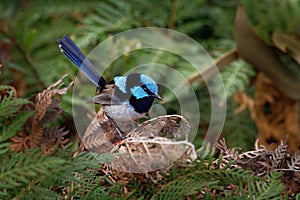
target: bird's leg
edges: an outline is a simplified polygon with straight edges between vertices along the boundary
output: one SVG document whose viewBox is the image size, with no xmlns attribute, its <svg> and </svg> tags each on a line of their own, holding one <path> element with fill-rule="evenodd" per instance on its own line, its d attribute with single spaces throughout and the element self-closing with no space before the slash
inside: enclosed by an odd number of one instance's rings
<svg viewBox="0 0 300 200">
<path fill-rule="evenodd" d="M 106 115 L 112 124 L 115 128 L 117 132 L 119 137 L 120 137 L 121 140 L 125 139 L 126 132 L 125 134 L 124 131 L 121 130 L 117 124 L 117 122 L 108 115 Z"/>
<path fill-rule="evenodd" d="M 141 126 L 138 122 L 139 121 L 132 120 L 133 124 L 134 124 L 136 129 L 137 129 L 139 133 L 142 133 L 143 132 L 143 128 Z"/>
</svg>

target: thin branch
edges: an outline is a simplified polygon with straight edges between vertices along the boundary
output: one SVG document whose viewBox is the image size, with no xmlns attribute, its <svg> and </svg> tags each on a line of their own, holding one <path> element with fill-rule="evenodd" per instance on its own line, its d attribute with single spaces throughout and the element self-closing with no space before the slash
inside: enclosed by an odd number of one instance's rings
<svg viewBox="0 0 300 200">
<path fill-rule="evenodd" d="M 176 18 L 176 14 L 178 2 L 177 0 L 173 0 L 172 2 L 170 14 L 170 19 L 168 24 L 168 28 L 170 29 L 174 29 L 175 28 Z"/>
</svg>

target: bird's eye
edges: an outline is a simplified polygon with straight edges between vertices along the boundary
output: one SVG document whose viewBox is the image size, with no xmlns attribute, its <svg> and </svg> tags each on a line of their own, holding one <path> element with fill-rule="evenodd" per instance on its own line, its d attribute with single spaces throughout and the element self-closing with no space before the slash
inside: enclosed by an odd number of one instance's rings
<svg viewBox="0 0 300 200">
<path fill-rule="evenodd" d="M 152 92 L 144 85 L 141 86 L 142 88 L 146 93 L 150 94 Z"/>
</svg>

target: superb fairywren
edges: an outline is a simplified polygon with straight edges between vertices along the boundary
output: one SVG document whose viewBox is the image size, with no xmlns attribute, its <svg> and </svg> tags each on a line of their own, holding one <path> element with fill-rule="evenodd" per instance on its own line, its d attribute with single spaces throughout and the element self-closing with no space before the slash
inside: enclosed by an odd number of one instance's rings
<svg viewBox="0 0 300 200">
<path fill-rule="evenodd" d="M 126 76 L 115 76 L 112 82 L 107 82 L 98 72 L 90 61 L 86 57 L 72 40 L 68 36 L 64 35 L 64 37 L 58 40 L 59 46 L 63 54 L 81 70 L 82 70 L 89 80 L 95 84 L 98 89 L 98 93 L 92 100 L 93 102 L 102 104 L 104 110 L 109 117 L 117 121 L 128 121 L 137 120 L 143 117 L 150 109 L 155 98 L 162 100 L 158 93 L 158 87 L 156 82 L 151 78 L 145 74 L 133 73 Z"/>
</svg>

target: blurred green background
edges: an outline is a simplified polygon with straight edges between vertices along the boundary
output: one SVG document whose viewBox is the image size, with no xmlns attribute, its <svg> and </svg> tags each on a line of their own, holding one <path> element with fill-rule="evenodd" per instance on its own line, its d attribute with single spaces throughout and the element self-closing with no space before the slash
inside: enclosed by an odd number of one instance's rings
<svg viewBox="0 0 300 200">
<path fill-rule="evenodd" d="M 117 175 L 112 178 L 107 171 L 99 168 L 99 162 L 95 163 L 92 157 L 84 152 L 79 153 L 77 143 L 72 140 L 76 134 L 72 121 L 72 104 L 86 106 L 86 101 L 79 95 L 72 99 L 72 90 L 62 97 L 61 106 L 65 111 L 55 123 L 70 129 L 69 136 L 72 142 L 65 143 L 61 149 L 57 147 L 45 157 L 37 147 L 18 153 L 10 151 L 11 144 L 15 142 L 12 138 L 19 133 L 30 134 L 30 130 L 21 129 L 34 112 L 17 113 L 19 107 L 29 104 L 26 99 L 42 91 L 66 74 L 70 75 L 64 80 L 66 85 L 75 79 L 78 70 L 61 54 L 56 40 L 66 34 L 70 36 L 86 55 L 103 41 L 120 32 L 140 27 L 158 27 L 176 30 L 192 38 L 204 47 L 214 61 L 235 50 L 237 46 L 235 20 L 238 4 L 243 6 L 257 36 L 268 46 L 277 47 L 276 53 L 285 64 L 287 73 L 282 75 L 287 84 L 287 91 L 291 85 L 300 86 L 300 64 L 294 61 L 300 58 L 299 44 L 300 30 L 300 0 L 264 0 L 260 1 L 246 0 L 153 0 L 149 1 L 139 0 L 103 0 L 99 1 L 93 0 L 54 0 L 50 1 L 28 0 L 0 0 L 0 94 L 2 98 L 0 104 L 0 157 L 1 162 L 0 185 L 0 196 L 4 198 L 27 199 L 39 199 L 40 195 L 46 194 L 47 199 L 89 199 L 89 195 L 96 197 L 104 196 L 108 199 L 123 198 L 129 193 L 129 199 L 149 198 L 158 191 L 153 184 L 154 180 L 130 178 Z M 240 147 L 243 151 L 252 150 L 258 135 L 258 130 L 248 107 L 237 112 L 240 106 L 234 95 L 242 93 L 254 97 L 259 68 L 239 57 L 231 60 L 227 65 L 222 67 L 221 73 L 226 93 L 226 118 L 221 137 L 225 137 L 229 147 Z M 189 174 L 185 177 L 187 169 L 181 168 L 157 176 L 162 195 L 175 185 L 184 197 L 196 192 L 194 186 L 186 183 L 196 183 L 202 186 L 197 195 L 209 187 L 208 197 L 215 192 L 215 186 L 220 191 L 224 191 L 223 183 L 231 189 L 234 184 L 242 190 L 252 175 L 246 172 L 219 170 L 211 171 L 209 167 L 213 162 L 213 158 L 208 158 L 195 169 L 191 168 Z M 189 78 L 199 76 L 187 61 L 169 52 L 147 50 L 137 50 L 121 56 L 112 63 L 104 74 L 106 79 L 111 81 L 114 76 L 124 74 L 137 65 L 154 61 L 172 67 Z M 197 150 L 201 145 L 211 120 L 211 96 L 205 83 L 196 80 L 191 83 L 197 96 L 201 113 L 197 136 L 193 141 Z M 180 106 L 168 89 L 161 88 L 160 95 L 166 100 L 162 103 L 168 114 L 180 114 Z M 108 46 L 104 53 L 114 53 L 124 46 L 136 45 L 134 41 L 119 38 L 112 49 Z M 272 41 L 275 30 L 297 42 L 281 44 L 282 49 Z M 266 115 L 272 113 L 267 104 L 263 109 Z M 14 87 L 20 99 L 16 99 L 10 86 Z M 110 157 L 102 156 L 100 164 L 108 161 Z M 249 56 L 254 59 L 261 53 L 259 48 L 255 54 Z M 272 179 L 277 181 L 275 185 L 279 185 L 279 175 Z M 181 182 L 176 182 L 178 174 L 182 175 Z M 198 172 L 199 177 L 194 177 L 193 170 Z M 279 70 L 268 65 L 268 70 Z M 248 50 L 248 46 L 242 46 L 242 50 Z M 226 190 L 225 195 L 221 192 L 219 197 L 226 197 Z M 241 194 L 233 190 L 232 195 Z M 272 196 L 273 190 L 271 186 L 269 192 Z M 242 182 L 232 184 L 233 180 Z M 253 181 L 253 189 L 257 186 Z M 96 88 L 86 88 L 91 91 Z M 274 101 L 280 102 L 280 97 Z M 296 80 L 290 84 L 289 80 Z M 241 40 L 248 41 L 246 37 Z M 9 90 L 8 94 L 2 92 Z"/>
<path fill-rule="evenodd" d="M 235 44 L 233 33 L 236 7 L 239 3 L 243 4 L 253 24 L 257 34 L 263 38 L 266 42 L 270 42 L 270 34 L 275 28 L 287 33 L 297 33 L 299 14 L 295 13 L 300 6 L 298 1 L 265 1 L 256 2 L 248 0 L 239 1 L 235 0 L 224 1 L 220 0 L 170 1 L 154 1 L 133 0 L 125 1 L 109 0 L 95 1 L 91 0 L 87 1 L 72 0 L 60 1 L 1 0 L 0 5 L 0 61 L 2 65 L 0 80 L 0 84 L 14 86 L 18 92 L 18 97 L 27 97 L 40 91 L 59 79 L 64 74 L 69 74 L 69 81 L 74 80 L 77 70 L 59 51 L 56 40 L 66 34 L 70 35 L 79 46 L 86 54 L 101 42 L 111 36 L 123 31 L 139 27 L 153 26 L 173 29 L 183 33 L 194 39 L 202 45 L 214 59 L 234 48 Z M 227 103 L 227 115 L 223 135 L 228 141 L 230 146 L 238 146 L 244 149 L 252 149 L 257 135 L 256 128 L 247 109 L 237 114 L 233 112 L 238 106 L 236 102 L 232 100 L 232 95 L 240 91 L 245 91 L 248 95 L 253 95 L 254 87 L 251 81 L 256 74 L 256 70 L 242 59 L 238 59 L 221 71 L 226 93 Z M 129 55 L 124 55 L 110 65 L 110 70 L 105 75 L 106 80 L 111 80 L 113 76 L 123 74 L 137 64 L 147 62 L 148 55 L 156 52 L 146 51 L 142 52 L 136 51 Z M 194 142 L 196 146 L 200 146 L 210 120 L 210 97 L 205 84 L 197 82 L 193 86 L 199 99 L 201 111 L 201 120 L 199 128 L 199 134 Z M 156 56 L 156 62 L 168 65 L 183 73 L 191 76 L 195 75 L 187 63 L 176 56 L 166 52 L 162 52 Z M 71 115 L 72 95 L 70 91 L 63 99 L 62 105 L 64 110 Z M 169 99 L 164 105 L 168 113 L 177 113 L 179 108 L 175 100 Z M 130 45 L 130 41 L 120 41 L 121 44 Z M 79 98 L 74 103 L 83 104 Z M 169 96 L 163 90 L 161 96 Z"/>
</svg>

